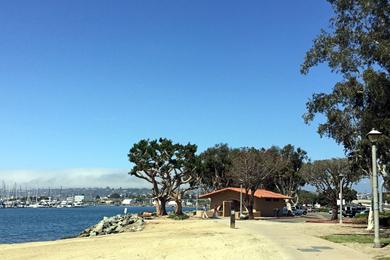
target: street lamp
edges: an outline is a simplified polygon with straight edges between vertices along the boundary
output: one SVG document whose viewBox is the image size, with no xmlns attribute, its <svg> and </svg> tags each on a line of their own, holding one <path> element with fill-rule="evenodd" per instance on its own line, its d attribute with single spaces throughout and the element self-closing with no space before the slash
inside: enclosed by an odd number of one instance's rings
<svg viewBox="0 0 390 260">
<path fill-rule="evenodd" d="M 343 195 L 342 191 L 343 192 L 342 188 L 344 176 L 345 175 L 341 174 L 339 175 L 340 179 L 340 195 L 339 197 L 340 201 L 339 218 L 339 224 L 342 224 L 343 222 L 342 218 L 343 206 Z"/>
<path fill-rule="evenodd" d="M 379 235 L 379 221 L 378 188 L 378 183 L 376 155 L 376 143 L 378 139 L 382 134 L 382 133 L 374 129 L 372 129 L 367 135 L 367 136 L 370 141 L 372 145 L 372 191 L 373 199 L 374 221 L 374 248 L 379 248 L 381 247 Z"/>
</svg>

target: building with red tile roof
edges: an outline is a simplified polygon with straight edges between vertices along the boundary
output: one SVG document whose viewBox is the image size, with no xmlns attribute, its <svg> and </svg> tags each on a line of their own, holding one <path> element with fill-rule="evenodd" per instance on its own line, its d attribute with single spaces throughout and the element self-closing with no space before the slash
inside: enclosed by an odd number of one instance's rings
<svg viewBox="0 0 390 260">
<path fill-rule="evenodd" d="M 285 199 L 290 199 L 290 197 L 282 194 L 277 193 L 263 189 L 259 189 L 255 191 L 254 209 L 257 213 L 255 214 L 258 216 L 275 216 L 276 212 L 281 212 L 283 207 L 286 205 Z M 210 208 L 215 209 L 222 210 L 224 202 L 230 202 L 231 207 L 236 211 L 239 211 L 239 207 L 240 195 L 241 191 L 244 199 L 246 193 L 244 189 L 233 187 L 228 187 L 208 193 L 199 196 L 199 198 L 210 199 Z M 223 211 L 226 212 L 225 208 Z"/>
</svg>

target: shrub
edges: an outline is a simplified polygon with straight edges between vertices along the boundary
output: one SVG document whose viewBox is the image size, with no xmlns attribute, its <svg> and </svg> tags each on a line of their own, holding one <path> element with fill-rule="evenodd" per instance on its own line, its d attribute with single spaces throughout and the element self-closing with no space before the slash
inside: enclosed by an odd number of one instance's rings
<svg viewBox="0 0 390 260">
<path fill-rule="evenodd" d="M 174 214 L 176 213 L 170 213 L 168 216 L 168 218 L 176 220 L 181 220 L 188 219 L 189 217 L 189 216 L 185 214 L 179 215 Z"/>
<path fill-rule="evenodd" d="M 380 225 L 386 227 L 390 227 L 390 212 L 385 212 L 381 213 L 379 217 L 380 219 Z"/>
<path fill-rule="evenodd" d="M 367 224 L 368 222 L 368 215 L 366 214 L 358 214 L 360 215 L 356 215 L 352 220 L 352 223 L 355 224 Z"/>
<path fill-rule="evenodd" d="M 380 225 L 385 227 L 389 227 L 390 225 L 390 212 L 383 212 L 385 213 L 380 213 L 379 218 Z M 367 224 L 368 222 L 368 214 L 358 214 L 352 219 L 352 223 L 355 224 Z"/>
</svg>

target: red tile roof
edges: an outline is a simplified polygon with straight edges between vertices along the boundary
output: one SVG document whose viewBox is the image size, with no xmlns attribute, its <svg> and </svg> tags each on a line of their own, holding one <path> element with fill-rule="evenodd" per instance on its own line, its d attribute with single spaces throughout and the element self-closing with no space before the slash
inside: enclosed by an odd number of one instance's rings
<svg viewBox="0 0 390 260">
<path fill-rule="evenodd" d="M 266 198 L 285 199 L 290 199 L 291 197 L 277 193 L 263 189 L 257 189 L 255 192 L 255 197 L 260 198 Z M 199 198 L 209 198 L 213 196 L 215 194 L 220 193 L 226 191 L 231 191 L 240 192 L 240 188 L 230 187 L 226 188 L 225 188 L 218 190 L 205 194 L 199 196 Z M 245 189 L 242 189 L 242 193 L 245 194 Z"/>
</svg>

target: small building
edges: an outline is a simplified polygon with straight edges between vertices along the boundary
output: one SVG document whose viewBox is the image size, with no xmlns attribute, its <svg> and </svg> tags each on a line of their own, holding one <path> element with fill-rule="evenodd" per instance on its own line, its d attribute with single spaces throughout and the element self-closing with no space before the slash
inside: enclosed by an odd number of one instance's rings
<svg viewBox="0 0 390 260">
<path fill-rule="evenodd" d="M 85 200 L 85 196 L 83 195 L 75 195 L 74 198 L 74 203 L 83 203 Z"/>
<path fill-rule="evenodd" d="M 275 216 L 276 211 L 282 212 L 282 208 L 286 206 L 286 200 L 291 198 L 288 196 L 277 193 L 263 189 L 259 189 L 255 191 L 254 210 L 257 214 L 254 215 L 258 216 L 265 217 Z M 243 201 L 245 197 L 245 190 L 238 188 L 230 187 L 211 192 L 206 194 L 201 195 L 199 198 L 210 198 L 210 208 L 213 209 L 222 210 L 223 208 L 224 202 L 230 202 L 231 208 L 238 212 L 240 209 L 240 193 L 242 192 Z M 243 208 L 245 211 L 244 204 L 243 204 Z"/>
<path fill-rule="evenodd" d="M 121 204 L 124 205 L 131 205 L 132 203 L 132 199 L 124 199 Z"/>
</svg>

